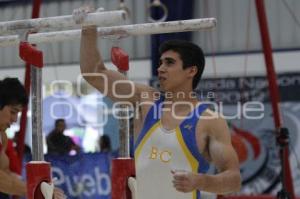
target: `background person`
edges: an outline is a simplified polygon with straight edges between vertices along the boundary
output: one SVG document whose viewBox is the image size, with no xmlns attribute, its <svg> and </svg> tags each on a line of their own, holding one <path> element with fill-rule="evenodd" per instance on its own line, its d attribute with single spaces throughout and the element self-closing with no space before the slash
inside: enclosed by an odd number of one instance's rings
<svg viewBox="0 0 300 199">
<path fill-rule="evenodd" d="M 47 142 L 48 154 L 57 155 L 63 155 L 70 154 L 71 151 L 74 150 L 78 153 L 80 152 L 80 147 L 74 143 L 74 141 L 68 136 L 64 135 L 64 132 L 66 128 L 66 124 L 65 120 L 61 118 L 62 119 L 59 119 L 55 120 L 55 124 L 54 128 L 48 135 L 46 139 Z"/>
</svg>

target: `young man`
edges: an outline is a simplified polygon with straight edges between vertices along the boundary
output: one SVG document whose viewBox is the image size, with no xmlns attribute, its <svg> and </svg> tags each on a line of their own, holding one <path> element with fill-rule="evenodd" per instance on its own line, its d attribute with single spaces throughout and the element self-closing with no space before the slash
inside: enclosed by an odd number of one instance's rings
<svg viewBox="0 0 300 199">
<path fill-rule="evenodd" d="M 24 88 L 17 78 L 6 78 L 0 82 L 0 192 L 12 195 L 25 196 L 27 191 L 26 190 L 26 183 L 22 181 L 19 177 L 10 172 L 9 167 L 9 160 L 6 155 L 5 150 L 7 146 L 7 136 L 5 132 L 7 128 L 9 128 L 11 124 L 17 121 L 18 113 L 22 110 L 23 106 L 27 105 L 28 99 Z M 54 194 L 54 198 L 59 199 L 63 199 L 66 197 L 61 190 L 55 189 Z"/>
<path fill-rule="evenodd" d="M 165 94 L 157 98 L 157 90 L 149 86 L 133 83 L 120 73 L 106 69 L 97 47 L 97 37 L 96 28 L 92 26 L 82 28 L 81 49 L 81 58 L 80 65 L 82 74 L 86 81 L 114 101 L 132 103 L 138 111 L 135 123 L 136 142 L 135 155 L 137 186 L 137 198 L 149 199 L 158 198 L 186 199 L 199 198 L 201 191 L 223 194 L 239 191 L 241 184 L 239 165 L 236 153 L 231 143 L 229 130 L 224 119 L 216 113 L 211 111 L 192 94 L 200 79 L 205 65 L 203 52 L 197 45 L 184 41 L 170 41 L 163 44 L 160 49 L 161 54 L 158 73 L 161 89 Z M 214 163 L 219 172 L 214 175 L 205 174 L 208 168 L 208 162 Z M 80 10 L 74 14 L 81 15 Z M 77 15 L 74 19 L 81 19 Z M 128 82 L 120 83 L 120 80 Z"/>
</svg>

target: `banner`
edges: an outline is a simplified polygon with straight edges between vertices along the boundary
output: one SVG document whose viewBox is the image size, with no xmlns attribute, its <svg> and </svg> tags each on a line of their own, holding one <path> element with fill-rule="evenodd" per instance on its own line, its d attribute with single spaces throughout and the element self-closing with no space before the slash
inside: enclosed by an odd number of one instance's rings
<svg viewBox="0 0 300 199">
<path fill-rule="evenodd" d="M 264 76 L 248 76 L 246 77 L 238 77 L 216 78 L 211 78 L 201 79 L 196 90 L 196 92 L 201 99 L 205 99 L 211 101 L 219 101 L 225 104 L 231 104 L 242 101 L 244 102 L 249 101 L 254 101 L 269 102 L 268 83 L 268 79 Z M 300 89 L 300 73 L 286 73 L 277 75 L 277 83 L 279 88 L 280 94 L 280 102 L 290 101 L 294 101 L 299 102 L 300 100 L 299 87 Z M 159 89 L 159 82 L 156 76 L 150 80 L 150 85 L 158 89 Z"/>
<path fill-rule="evenodd" d="M 111 190 L 110 169 L 111 156 L 109 154 L 101 153 L 91 153 L 89 154 L 82 154 L 74 156 L 54 156 L 46 155 L 45 160 L 51 163 L 52 169 L 53 178 L 58 178 L 54 185 L 62 189 L 63 189 L 68 199 L 80 199 L 84 198 L 95 199 L 110 199 Z"/>
<path fill-rule="evenodd" d="M 201 80 L 196 91 L 201 98 L 213 100 L 220 101 L 225 104 L 230 104 L 235 103 L 239 101 L 243 102 L 252 101 L 269 102 L 268 83 L 268 79 L 264 76 L 249 76 L 245 77 L 216 78 L 205 79 Z M 300 84 L 300 73 L 286 73 L 284 74 L 279 74 L 277 77 L 277 82 L 280 92 L 281 102 L 288 101 L 295 101 L 299 102 L 300 100 L 299 88 Z"/>
<path fill-rule="evenodd" d="M 242 176 L 242 185 L 241 194 L 272 194 L 276 195 L 281 188 L 280 175 L 281 168 L 279 154 L 279 147 L 276 141 L 276 134 L 273 120 L 271 104 L 269 103 L 263 103 L 263 116 L 261 119 L 245 118 L 235 118 L 227 120 L 231 131 L 232 143 L 238 155 L 240 164 L 240 168 Z M 295 191 L 297 195 L 300 195 L 300 164 L 299 160 L 300 154 L 300 102 L 283 102 L 280 105 L 284 127 L 288 128 L 290 141 L 289 145 L 290 153 L 289 157 Z M 223 113 L 224 113 L 225 117 L 237 115 L 236 111 L 237 109 L 235 105 L 225 105 Z"/>
</svg>

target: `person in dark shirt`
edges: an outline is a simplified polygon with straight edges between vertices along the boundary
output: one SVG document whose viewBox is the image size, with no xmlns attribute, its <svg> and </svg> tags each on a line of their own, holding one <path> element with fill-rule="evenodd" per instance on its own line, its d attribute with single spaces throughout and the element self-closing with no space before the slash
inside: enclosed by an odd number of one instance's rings
<svg viewBox="0 0 300 199">
<path fill-rule="evenodd" d="M 109 153 L 112 152 L 111 143 L 110 137 L 107 135 L 102 135 L 99 140 L 99 144 L 100 152 L 105 152 Z"/>
<path fill-rule="evenodd" d="M 80 147 L 75 144 L 72 139 L 68 136 L 64 135 L 64 131 L 66 128 L 66 123 L 64 119 L 57 119 L 55 122 L 55 128 L 48 134 L 46 141 L 47 139 L 48 154 L 61 155 L 69 154 L 71 152 L 70 151 L 74 150 L 78 153 L 80 151 Z"/>
</svg>

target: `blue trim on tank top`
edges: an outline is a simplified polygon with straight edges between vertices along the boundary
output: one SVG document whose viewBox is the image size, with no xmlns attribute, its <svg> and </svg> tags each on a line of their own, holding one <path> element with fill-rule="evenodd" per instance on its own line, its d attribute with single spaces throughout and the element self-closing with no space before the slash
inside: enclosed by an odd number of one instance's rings
<svg viewBox="0 0 300 199">
<path fill-rule="evenodd" d="M 199 163 L 198 173 L 202 173 L 206 172 L 209 168 L 209 164 L 204 158 L 201 154 L 198 149 L 196 138 L 196 127 L 199 120 L 203 112 L 207 109 L 208 105 L 206 104 L 201 104 L 195 108 L 189 115 L 185 120 L 183 120 L 179 127 L 184 141 L 187 147 L 192 154 Z"/>
<path fill-rule="evenodd" d="M 159 108 L 161 103 L 164 99 L 164 98 L 162 95 L 158 100 L 157 99 L 151 107 L 147 114 L 144 122 L 143 127 L 135 143 L 135 150 L 139 145 L 141 141 L 143 138 L 154 124 L 159 120 L 160 120 L 160 112 L 158 106 Z"/>
</svg>

